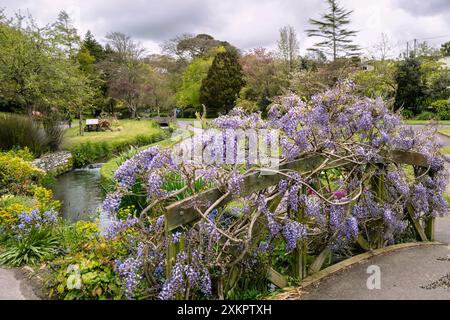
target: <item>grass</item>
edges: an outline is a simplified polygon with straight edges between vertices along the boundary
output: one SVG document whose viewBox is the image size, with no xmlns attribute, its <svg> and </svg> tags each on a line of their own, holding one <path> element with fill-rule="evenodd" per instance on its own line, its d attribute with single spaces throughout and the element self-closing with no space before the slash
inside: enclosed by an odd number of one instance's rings
<svg viewBox="0 0 450 320">
<path fill-rule="evenodd" d="M 120 131 L 110 131 L 88 132 L 84 132 L 84 136 L 79 136 L 79 127 L 73 127 L 65 131 L 63 143 L 63 148 L 68 149 L 76 145 L 88 142 L 96 143 L 95 142 L 113 141 L 118 144 L 123 143 L 127 141 L 132 140 L 141 135 L 151 135 L 159 133 L 161 130 L 153 120 L 119 120 L 119 124 L 114 129 L 120 128 Z"/>
<path fill-rule="evenodd" d="M 450 137 L 450 129 L 439 129 L 438 132 L 449 137 Z"/>
<path fill-rule="evenodd" d="M 405 120 L 403 121 L 407 124 L 416 125 L 426 125 L 430 123 L 430 121 L 428 120 Z M 438 121 L 438 124 L 445 125 L 450 125 L 450 120 L 441 120 L 443 121 Z"/>
<path fill-rule="evenodd" d="M 444 154 L 450 154 L 450 146 L 446 146 L 446 147 L 441 148 L 441 152 Z"/>
</svg>

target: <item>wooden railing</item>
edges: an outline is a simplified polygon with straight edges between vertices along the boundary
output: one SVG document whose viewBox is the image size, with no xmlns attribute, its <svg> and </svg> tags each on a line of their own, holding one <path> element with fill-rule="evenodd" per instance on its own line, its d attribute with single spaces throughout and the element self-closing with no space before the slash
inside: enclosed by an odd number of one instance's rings
<svg viewBox="0 0 450 320">
<path fill-rule="evenodd" d="M 197 194 L 167 206 L 165 214 L 165 225 L 167 236 L 171 233 L 177 231 L 182 231 L 195 225 L 201 218 L 197 210 L 204 211 L 225 195 L 219 188 L 213 188 Z M 280 165 L 279 170 L 294 170 L 303 175 L 317 170 L 322 171 L 351 165 L 352 163 L 340 157 L 325 157 L 321 155 L 312 155 L 307 157 L 299 159 Z M 420 153 L 394 150 L 382 155 L 382 161 L 376 165 L 383 166 L 393 163 L 413 166 L 416 177 L 428 173 L 428 165 L 427 158 Z M 320 271 L 324 263 L 331 253 L 327 247 L 317 255 L 314 261 L 308 266 L 306 262 L 307 249 L 305 243 L 298 245 L 294 253 L 295 257 L 295 268 L 293 276 L 298 279 L 302 279 L 311 274 Z M 246 175 L 242 184 L 240 196 L 244 197 L 276 185 L 283 177 L 279 174 L 261 175 L 260 171 Z M 424 228 L 415 216 L 413 207 L 408 207 L 407 212 L 407 217 L 416 234 L 417 240 L 422 241 L 434 241 L 434 218 L 427 219 Z M 184 249 L 181 241 L 177 244 L 170 244 L 167 250 L 167 276 L 169 276 L 178 252 Z M 270 267 L 267 271 L 267 279 L 280 288 L 288 286 L 288 279 Z M 385 197 L 384 176 L 377 176 L 372 180 L 372 185 L 379 199 Z M 367 251 L 373 249 L 364 237 L 360 235 L 357 242 L 362 249 Z M 269 208 L 276 208 L 281 200 L 281 195 L 271 200 L 268 204 Z M 220 201 L 220 207 L 223 207 L 232 200 L 232 196 L 228 196 Z M 377 248 L 382 247 L 385 243 L 381 236 Z"/>
</svg>

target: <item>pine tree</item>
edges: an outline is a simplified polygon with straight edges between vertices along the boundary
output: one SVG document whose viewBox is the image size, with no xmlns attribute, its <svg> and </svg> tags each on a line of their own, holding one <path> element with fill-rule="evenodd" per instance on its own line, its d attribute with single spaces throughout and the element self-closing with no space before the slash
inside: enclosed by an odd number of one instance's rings
<svg viewBox="0 0 450 320">
<path fill-rule="evenodd" d="M 100 61 L 101 60 L 105 57 L 105 52 L 102 46 L 94 37 L 92 33 L 88 30 L 84 38 L 82 45 L 83 48 L 88 50 L 90 54 L 90 55 L 94 57 L 96 62 Z"/>
<path fill-rule="evenodd" d="M 206 77 L 202 82 L 202 85 L 200 91 L 200 102 L 206 106 L 208 111 L 208 116 L 215 116 L 219 113 L 226 113 L 232 109 L 241 89 L 244 85 L 243 75 L 241 66 L 239 63 L 237 53 L 229 50 L 223 52 L 219 52 L 215 57 Z"/>
<path fill-rule="evenodd" d="M 354 11 L 347 11 L 338 4 L 337 0 L 327 0 L 329 7 L 329 11 L 322 15 L 322 20 L 309 19 L 310 24 L 317 27 L 317 29 L 310 29 L 306 30 L 309 37 L 319 37 L 323 38 L 323 41 L 316 43 L 315 48 L 309 50 L 320 51 L 332 56 L 334 61 L 341 56 L 358 56 L 360 48 L 356 45 L 352 44 L 351 38 L 357 34 L 357 31 L 349 30 L 345 27 L 350 23 L 349 16 Z"/>
</svg>

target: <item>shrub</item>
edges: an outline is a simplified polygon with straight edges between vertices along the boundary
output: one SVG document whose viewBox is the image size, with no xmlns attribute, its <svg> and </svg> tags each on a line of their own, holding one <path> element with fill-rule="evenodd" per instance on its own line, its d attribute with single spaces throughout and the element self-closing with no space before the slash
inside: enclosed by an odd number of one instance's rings
<svg viewBox="0 0 450 320">
<path fill-rule="evenodd" d="M 4 114 L 0 116 L 0 150 L 9 150 L 17 147 L 22 148 L 27 147 L 34 155 L 39 156 L 44 153 L 58 148 L 60 144 L 62 136 L 62 129 L 57 125 L 49 127 L 44 131 L 39 124 L 29 117 L 20 115 L 8 114 Z"/>
<path fill-rule="evenodd" d="M 407 119 L 412 119 L 414 117 L 414 113 L 410 110 L 404 109 L 406 110 L 402 110 L 402 113 L 401 111 L 403 117 Z"/>
<path fill-rule="evenodd" d="M 7 265 L 15 267 L 26 264 L 29 265 L 33 265 L 42 261 L 53 258 L 59 251 L 60 244 L 57 237 L 53 235 L 50 229 L 32 229 L 27 237 L 19 238 L 11 237 L 6 243 L 4 252 L 0 256 L 0 265 Z"/>
<path fill-rule="evenodd" d="M 438 100 L 431 103 L 431 106 L 436 113 L 439 120 L 450 120 L 450 104 L 449 100 L 448 100 L 442 99 L 444 100 Z"/>
<path fill-rule="evenodd" d="M 121 285 L 120 280 L 115 270 L 115 259 L 122 257 L 126 252 L 124 245 L 121 241 L 108 241 L 101 236 L 96 223 L 84 221 L 80 221 L 75 224 L 63 227 L 62 232 L 65 246 L 68 251 L 66 255 L 59 257 L 50 263 L 50 271 L 46 278 L 46 285 L 49 291 L 49 297 L 55 299 L 75 300 L 92 299 L 121 299 L 123 294 L 121 290 Z"/>
<path fill-rule="evenodd" d="M 34 167 L 30 162 L 10 153 L 0 153 L 0 195 L 7 194 L 17 195 L 22 194 L 28 194 L 38 183 L 45 174 L 45 172 Z"/>
<path fill-rule="evenodd" d="M 418 120 L 432 120 L 437 119 L 437 115 L 434 113 L 429 111 L 425 111 L 421 113 L 415 118 Z"/>
</svg>

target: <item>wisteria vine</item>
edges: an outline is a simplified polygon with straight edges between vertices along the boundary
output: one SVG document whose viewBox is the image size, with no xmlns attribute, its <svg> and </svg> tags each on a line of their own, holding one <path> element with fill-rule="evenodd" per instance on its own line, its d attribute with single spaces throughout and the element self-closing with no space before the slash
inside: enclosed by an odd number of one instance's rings
<svg viewBox="0 0 450 320">
<path fill-rule="evenodd" d="M 134 231 L 127 234 L 127 241 L 137 250 L 131 250 L 128 259 L 115 263 L 122 280 L 127 298 L 142 296 L 159 299 L 225 297 L 236 285 L 246 271 L 261 263 L 263 268 L 271 264 L 277 248 L 283 244 L 286 257 L 304 242 L 312 256 L 327 248 L 339 256 L 349 256 L 358 250 L 361 236 L 370 246 L 391 244 L 409 235 L 406 214 L 412 210 L 415 218 L 420 221 L 447 214 L 448 208 L 443 195 L 448 177 L 431 127 L 419 132 L 402 125 L 400 116 L 391 112 L 382 98 L 372 99 L 356 96 L 351 82 L 342 82 L 335 88 L 306 101 L 293 94 L 284 97 L 270 108 L 267 119 L 263 119 L 260 113 L 248 114 L 238 108 L 214 120 L 211 125 L 216 131 L 197 135 L 181 148 L 207 150 L 222 162 L 206 163 L 192 159 L 180 162 L 176 156 L 180 149 L 162 150 L 158 147 L 149 148 L 121 165 L 113 177 L 117 188 L 105 198 L 102 211 L 114 220 L 104 232 L 111 239 L 122 235 L 132 227 Z M 274 141 L 273 130 L 277 130 L 280 148 L 280 164 L 313 156 L 322 156 L 328 167 L 321 166 L 305 173 L 293 170 L 272 168 L 244 163 L 226 162 L 224 156 L 237 149 L 224 142 L 231 131 L 269 129 L 263 138 L 270 146 Z M 214 187 L 219 188 L 224 196 L 209 205 L 207 210 L 196 209 L 201 219 L 190 227 L 167 234 L 164 229 L 164 208 L 169 204 Z M 276 185 L 248 194 L 243 191 L 243 179 L 250 174 L 265 171 L 282 177 Z M 413 151 L 426 155 L 428 168 L 419 168 L 397 164 L 388 156 L 391 150 Z M 135 215 L 125 218 L 116 216 L 124 201 L 130 196 L 143 198 L 146 204 Z M 178 246 L 182 248 L 168 269 L 166 252 L 168 246 Z M 348 165 L 336 165 L 342 161 Z"/>
</svg>

